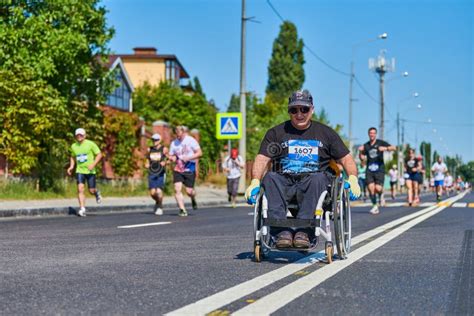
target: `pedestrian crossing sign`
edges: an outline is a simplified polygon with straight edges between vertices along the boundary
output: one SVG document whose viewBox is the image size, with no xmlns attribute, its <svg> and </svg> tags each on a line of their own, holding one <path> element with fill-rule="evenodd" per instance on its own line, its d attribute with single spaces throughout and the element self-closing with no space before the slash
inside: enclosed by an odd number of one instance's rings
<svg viewBox="0 0 474 316">
<path fill-rule="evenodd" d="M 216 122 L 216 139 L 240 139 L 242 135 L 242 117 L 241 113 L 237 112 L 229 112 L 225 113 L 217 113 Z"/>
</svg>

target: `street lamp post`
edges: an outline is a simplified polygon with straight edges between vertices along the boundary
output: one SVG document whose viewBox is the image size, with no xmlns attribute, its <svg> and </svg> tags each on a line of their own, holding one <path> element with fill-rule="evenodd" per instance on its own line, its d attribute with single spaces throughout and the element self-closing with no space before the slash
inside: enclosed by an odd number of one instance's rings
<svg viewBox="0 0 474 316">
<path fill-rule="evenodd" d="M 357 100 L 353 98 L 353 83 L 355 75 L 354 64 L 355 53 L 358 46 L 382 39 L 386 39 L 389 35 L 386 33 L 382 33 L 375 38 L 362 42 L 352 45 L 351 64 L 350 80 L 349 95 L 349 122 L 348 126 L 349 132 L 349 148 L 352 153 L 353 144 L 352 121 L 352 102 Z"/>
</svg>

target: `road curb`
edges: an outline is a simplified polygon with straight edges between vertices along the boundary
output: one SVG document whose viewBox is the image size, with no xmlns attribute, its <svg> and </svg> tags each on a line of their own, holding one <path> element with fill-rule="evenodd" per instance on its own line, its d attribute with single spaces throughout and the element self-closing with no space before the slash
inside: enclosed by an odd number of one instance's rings
<svg viewBox="0 0 474 316">
<path fill-rule="evenodd" d="M 5 210 L 0 210 L 0 218 L 15 217 L 40 216 L 57 215 L 76 215 L 78 210 L 78 206 L 66 206 L 62 207 L 48 207 L 38 208 L 32 207 L 15 209 Z M 116 205 L 111 205 L 89 206 L 86 208 L 88 213 L 111 212 L 109 213 L 132 211 L 140 210 L 152 212 L 154 206 L 154 202 L 149 204 Z M 224 198 L 221 200 L 199 201 L 198 206 L 201 207 L 225 205 L 229 203 Z M 169 202 L 163 204 L 163 210 L 177 209 L 177 206 L 175 202 L 171 203 Z M 188 209 L 191 209 L 191 204 L 185 204 Z"/>
</svg>

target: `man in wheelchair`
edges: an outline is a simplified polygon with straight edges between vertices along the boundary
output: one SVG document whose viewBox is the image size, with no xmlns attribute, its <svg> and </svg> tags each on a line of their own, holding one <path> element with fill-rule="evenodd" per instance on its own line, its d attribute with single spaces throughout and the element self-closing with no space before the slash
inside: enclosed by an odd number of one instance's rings
<svg viewBox="0 0 474 316">
<path fill-rule="evenodd" d="M 352 156 L 337 133 L 331 128 L 321 123 L 311 120 L 314 110 L 313 99 L 308 90 L 294 92 L 289 99 L 288 108 L 289 120 L 268 130 L 262 142 L 252 168 L 252 180 L 244 195 L 249 204 L 255 204 L 262 185 L 268 202 L 268 215 L 270 219 L 282 220 L 287 218 L 287 208 L 289 203 L 296 200 L 298 206 L 297 219 L 313 219 L 318 200 L 323 191 L 326 190 L 331 181 L 329 170 L 329 163 L 331 159 L 342 165 L 349 179 L 351 200 L 360 197 L 360 188 L 358 184 L 356 164 Z M 311 229 L 301 228 L 294 231 L 290 228 L 272 228 L 272 234 L 276 235 L 276 248 L 310 248 Z M 270 161 L 273 169 L 267 172 Z"/>
</svg>

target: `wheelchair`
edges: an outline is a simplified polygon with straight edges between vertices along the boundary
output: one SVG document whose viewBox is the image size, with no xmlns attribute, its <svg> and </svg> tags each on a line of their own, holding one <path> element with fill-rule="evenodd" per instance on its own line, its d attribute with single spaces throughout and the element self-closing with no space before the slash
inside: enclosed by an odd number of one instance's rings
<svg viewBox="0 0 474 316">
<path fill-rule="evenodd" d="M 277 220 L 268 218 L 268 203 L 263 188 L 261 189 L 257 198 L 254 210 L 254 259 L 257 263 L 261 261 L 272 251 L 296 251 L 306 254 L 314 250 L 318 245 L 321 238 L 325 238 L 325 253 L 328 263 L 332 263 L 334 255 L 334 243 L 335 243 L 338 258 L 345 259 L 350 252 L 351 244 L 351 213 L 349 199 L 349 185 L 345 182 L 339 169 L 331 174 L 331 182 L 319 198 L 313 219 L 306 220 L 293 218 L 297 215 L 298 207 L 295 201 L 291 201 L 287 206 L 287 219 L 281 220 Z M 276 248 L 276 236 L 271 235 L 271 229 L 280 227 L 290 228 L 294 229 L 303 228 L 314 230 L 314 236 L 310 237 L 310 248 L 295 248 L 293 247 L 280 249 Z"/>
</svg>

